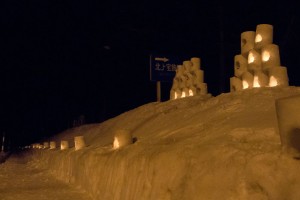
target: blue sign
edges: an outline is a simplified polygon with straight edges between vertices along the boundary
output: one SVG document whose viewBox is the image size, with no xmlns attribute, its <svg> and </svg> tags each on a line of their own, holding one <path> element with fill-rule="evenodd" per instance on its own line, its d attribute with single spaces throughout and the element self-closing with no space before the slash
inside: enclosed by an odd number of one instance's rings
<svg viewBox="0 0 300 200">
<path fill-rule="evenodd" d="M 175 77 L 177 66 L 177 65 L 181 65 L 184 60 L 181 58 L 172 56 L 164 55 L 151 55 L 150 58 L 150 80 L 153 81 L 172 82 L 174 77 Z"/>
</svg>

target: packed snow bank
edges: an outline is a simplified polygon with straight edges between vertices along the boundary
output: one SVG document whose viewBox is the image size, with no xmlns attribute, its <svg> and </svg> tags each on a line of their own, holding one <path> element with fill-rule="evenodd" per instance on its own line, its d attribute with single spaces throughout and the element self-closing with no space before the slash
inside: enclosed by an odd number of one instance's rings
<svg viewBox="0 0 300 200">
<path fill-rule="evenodd" d="M 70 148 L 66 150 L 31 150 L 30 155 L 34 158 L 36 166 L 47 166 L 59 179 L 79 185 L 89 193 L 95 199 L 118 199 L 122 200 L 143 199 L 175 199 L 182 200 L 205 199 L 287 199 L 291 200 L 300 198 L 300 173 L 300 161 L 282 153 L 279 135 L 277 129 L 277 122 L 275 106 L 275 99 L 300 94 L 300 87 L 277 87 L 275 88 L 258 88 L 231 93 L 222 94 L 212 98 L 197 96 L 159 103 L 151 103 L 132 110 L 100 124 L 87 125 L 68 130 L 51 139 L 59 144 L 61 140 L 69 140 Z M 120 149 L 113 149 L 114 134 L 120 130 L 125 130 L 130 132 L 135 142 Z M 74 136 L 83 135 L 87 146 L 83 149 L 74 151 Z"/>
</svg>

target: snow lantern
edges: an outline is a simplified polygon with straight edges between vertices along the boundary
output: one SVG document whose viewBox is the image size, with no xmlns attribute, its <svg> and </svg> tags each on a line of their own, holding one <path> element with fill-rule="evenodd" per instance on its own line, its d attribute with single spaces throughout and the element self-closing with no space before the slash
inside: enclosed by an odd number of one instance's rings
<svg viewBox="0 0 300 200">
<path fill-rule="evenodd" d="M 189 61 L 185 61 L 183 62 L 184 72 L 190 72 L 192 69 L 193 63 L 192 62 L 188 60 Z"/>
<path fill-rule="evenodd" d="M 257 51 L 253 49 L 252 51 L 251 49 L 248 55 L 248 66 L 249 70 L 253 72 L 257 71 L 261 71 L 262 69 L 261 56 Z"/>
<path fill-rule="evenodd" d="M 50 141 L 50 149 L 56 149 L 56 142 L 54 141 Z"/>
<path fill-rule="evenodd" d="M 84 137 L 82 136 L 76 136 L 75 138 L 74 136 L 75 150 L 78 150 L 83 149 L 86 145 L 84 139 Z"/>
<path fill-rule="evenodd" d="M 49 148 L 49 142 L 44 142 L 43 145 L 44 150 L 45 149 Z"/>
<path fill-rule="evenodd" d="M 199 82 L 196 84 L 197 94 L 206 95 L 207 93 L 207 85 L 208 84 Z"/>
<path fill-rule="evenodd" d="M 254 78 L 252 74 L 249 72 L 245 72 L 242 76 L 242 83 L 243 89 L 253 88 L 251 87 L 253 87 L 253 82 Z"/>
<path fill-rule="evenodd" d="M 273 42 L 273 26 L 269 24 L 258 24 L 256 28 L 255 45 L 255 49 L 259 50 L 260 49 L 264 46 L 268 44 L 272 44 Z"/>
<path fill-rule="evenodd" d="M 201 59 L 197 57 L 193 57 L 192 59 L 191 57 L 192 67 L 192 71 L 195 71 L 200 69 L 200 67 Z"/>
<path fill-rule="evenodd" d="M 278 45 L 273 44 L 270 44 L 263 46 L 261 52 L 262 63 L 262 67 L 263 71 L 267 71 L 271 68 L 273 67 L 280 66 L 280 58 L 279 49 Z"/>
<path fill-rule="evenodd" d="M 247 72 L 248 70 L 248 68 L 247 59 L 241 55 L 236 55 L 234 58 L 234 75 L 239 78 L 241 78 L 243 73 Z"/>
<path fill-rule="evenodd" d="M 69 148 L 69 142 L 66 140 L 62 140 L 61 143 L 61 150 L 64 150 Z"/>
<path fill-rule="evenodd" d="M 257 34 L 253 31 L 246 31 L 241 34 L 241 53 L 243 56 L 247 58 L 248 54 L 250 50 L 254 49 L 255 39 L 255 34 Z"/>
<path fill-rule="evenodd" d="M 272 87 L 280 85 L 283 86 L 287 86 L 289 85 L 289 81 L 286 67 L 281 66 L 279 67 L 274 67 L 270 68 L 269 73 L 269 86 Z"/>
<path fill-rule="evenodd" d="M 269 80 L 268 76 L 261 71 L 258 71 L 254 73 L 253 83 L 253 87 L 255 88 L 268 86 L 269 82 Z"/>
<path fill-rule="evenodd" d="M 278 123 L 278 128 L 281 140 L 281 143 L 284 151 L 288 153 L 291 153 L 299 158 L 300 152 L 300 95 L 296 95 L 296 96 L 287 97 L 285 98 L 277 99 L 275 103 Z"/>
<path fill-rule="evenodd" d="M 236 77 L 231 77 L 230 80 L 230 90 L 231 92 L 238 91 L 242 90 L 243 89 L 243 85 L 241 79 L 240 79 Z"/>
<path fill-rule="evenodd" d="M 128 130 L 117 130 L 114 135 L 113 148 L 116 149 L 129 145 L 133 143 L 133 138 L 131 134 Z"/>
</svg>

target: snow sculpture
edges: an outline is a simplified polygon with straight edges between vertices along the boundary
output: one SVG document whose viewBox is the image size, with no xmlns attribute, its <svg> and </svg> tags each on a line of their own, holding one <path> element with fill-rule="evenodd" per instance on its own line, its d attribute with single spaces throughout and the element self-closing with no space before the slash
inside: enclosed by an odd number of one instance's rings
<svg viewBox="0 0 300 200">
<path fill-rule="evenodd" d="M 45 149 L 49 148 L 49 142 L 44 142 L 43 145 L 44 150 Z"/>
<path fill-rule="evenodd" d="M 61 143 L 61 150 L 64 150 L 69 148 L 69 142 L 66 140 L 62 140 Z"/>
<path fill-rule="evenodd" d="M 129 145 L 133 143 L 133 139 L 131 133 L 129 131 L 125 130 L 118 130 L 115 132 L 113 144 L 113 148 L 116 149 Z"/>
<path fill-rule="evenodd" d="M 50 141 L 50 149 L 56 149 L 56 142 L 54 141 Z"/>
<path fill-rule="evenodd" d="M 256 32 L 252 31 L 246 31 L 241 34 L 241 54 L 234 57 L 234 77 L 230 78 L 230 92 L 241 90 L 241 82 L 242 84 L 242 89 L 245 89 L 261 87 L 288 86 L 288 76 L 287 72 L 286 67 L 281 66 L 280 60 L 279 47 L 275 44 L 273 44 L 273 26 L 268 24 L 261 24 L 256 26 Z M 239 79 L 240 81 L 236 80 Z"/>
<path fill-rule="evenodd" d="M 197 57 L 194 57 L 189 60 L 183 61 L 182 65 L 178 65 L 177 68 L 175 77 L 173 80 L 173 84 L 170 93 L 170 98 L 171 100 L 190 96 L 201 95 L 206 95 L 207 93 L 207 85 L 204 81 L 204 74 L 203 70 L 200 69 L 200 64 L 201 60 Z"/>
<path fill-rule="evenodd" d="M 275 103 L 276 107 L 277 116 L 278 122 L 278 127 L 281 140 L 281 143 L 284 151 L 298 157 L 299 159 L 300 153 L 300 95 L 296 95 L 298 96 L 287 97 L 285 98 L 277 99 Z"/>
<path fill-rule="evenodd" d="M 86 145 L 84 139 L 84 137 L 82 136 L 76 136 L 75 138 L 74 136 L 75 150 L 78 150 L 83 149 Z"/>
</svg>

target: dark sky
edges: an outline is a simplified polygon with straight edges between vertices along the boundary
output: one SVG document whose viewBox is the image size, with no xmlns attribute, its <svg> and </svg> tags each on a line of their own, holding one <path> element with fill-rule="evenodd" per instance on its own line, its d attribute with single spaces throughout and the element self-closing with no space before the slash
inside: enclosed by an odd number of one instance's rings
<svg viewBox="0 0 300 200">
<path fill-rule="evenodd" d="M 282 65 L 287 67 L 291 85 L 300 85 L 298 76 L 300 45 L 299 39 L 300 21 L 295 2 L 279 1 L 225 1 L 173 1 L 169 3 L 154 0 L 126 1 L 119 1 L 37 0 L 4 0 L 0 2 L 1 30 L 0 82 L 1 104 L 1 113 L 0 134 L 4 132 L 10 136 L 12 143 L 32 141 L 32 138 L 41 138 L 52 135 L 71 127 L 74 119 L 84 114 L 87 123 L 94 123 L 102 121 L 147 103 L 156 101 L 156 83 L 149 80 L 149 55 L 153 53 L 185 57 L 200 57 L 205 75 L 205 81 L 208 85 L 208 91 L 215 96 L 223 92 L 229 92 L 229 78 L 233 76 L 233 57 L 240 52 L 240 34 L 245 31 L 255 31 L 256 25 L 266 23 L 274 25 L 274 43 L 279 45 Z M 170 83 L 162 83 L 164 101 L 169 98 Z"/>
</svg>

